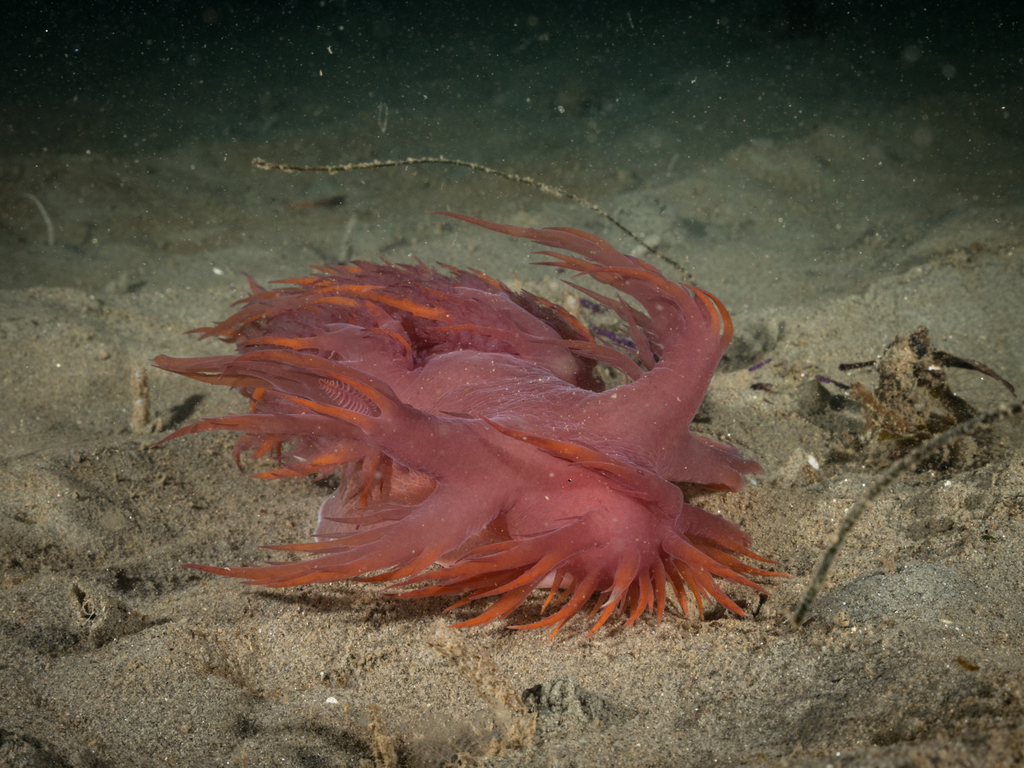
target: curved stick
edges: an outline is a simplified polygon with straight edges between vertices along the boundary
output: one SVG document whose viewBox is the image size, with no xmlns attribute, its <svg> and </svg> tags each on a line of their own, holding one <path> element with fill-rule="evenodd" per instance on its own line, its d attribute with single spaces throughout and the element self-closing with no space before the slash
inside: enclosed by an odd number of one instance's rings
<svg viewBox="0 0 1024 768">
<path fill-rule="evenodd" d="M 868 507 L 897 477 L 918 465 L 922 460 L 960 436 L 971 434 L 998 420 L 1024 413 L 1024 401 L 1001 404 L 994 409 L 963 422 L 933 437 L 891 465 L 861 496 L 846 515 L 834 541 L 824 553 L 814 576 L 790 620 L 796 628 L 801 626 L 811 605 L 822 587 L 827 574 L 836 555 L 849 533 Z"/>
</svg>

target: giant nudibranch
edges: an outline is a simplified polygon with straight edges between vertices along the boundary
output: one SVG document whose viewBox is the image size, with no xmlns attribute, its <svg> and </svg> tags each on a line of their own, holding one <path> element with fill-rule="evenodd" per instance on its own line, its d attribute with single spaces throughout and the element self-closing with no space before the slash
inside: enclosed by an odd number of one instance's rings
<svg viewBox="0 0 1024 768">
<path fill-rule="evenodd" d="M 205 419 L 165 438 L 209 430 L 241 431 L 234 454 L 276 455 L 281 465 L 258 478 L 340 475 L 340 485 L 321 506 L 314 542 L 271 547 L 315 557 L 248 567 L 189 566 L 261 585 L 279 587 L 352 578 L 399 582 L 403 596 L 462 595 L 456 606 L 481 598 L 495 598 L 486 611 L 455 626 L 480 625 L 509 615 L 538 587 L 550 588 L 551 614 L 519 628 L 554 627 L 553 635 L 597 593 L 595 631 L 617 611 L 627 612 L 629 626 L 648 608 L 661 620 L 670 583 L 686 614 L 688 588 L 700 613 L 708 597 L 741 616 L 743 611 L 718 586 L 715 577 L 765 591 L 747 577 L 782 575 L 752 566 L 740 557 L 769 562 L 752 551 L 750 537 L 732 523 L 686 502 L 680 483 L 737 491 L 760 466 L 727 444 L 691 433 L 690 424 L 734 331 L 728 312 L 715 295 L 671 281 L 652 265 L 619 252 L 595 235 L 568 228 L 524 229 L 446 213 L 484 228 L 576 254 L 541 251 L 556 266 L 590 278 L 634 299 L 644 310 L 578 285 L 575 289 L 616 312 L 631 332 L 635 356 L 595 341 L 589 330 L 565 310 L 527 292 L 517 292 L 476 271 L 359 262 L 320 268 L 321 275 L 281 281 L 284 286 L 267 291 L 254 283 L 242 309 L 218 325 L 197 331 L 237 344 L 236 354 L 189 359 L 156 357 L 156 366 L 208 383 L 232 386 L 248 399 L 250 413 Z M 597 361 L 618 368 L 631 381 L 606 391 L 593 372 Z"/>
</svg>

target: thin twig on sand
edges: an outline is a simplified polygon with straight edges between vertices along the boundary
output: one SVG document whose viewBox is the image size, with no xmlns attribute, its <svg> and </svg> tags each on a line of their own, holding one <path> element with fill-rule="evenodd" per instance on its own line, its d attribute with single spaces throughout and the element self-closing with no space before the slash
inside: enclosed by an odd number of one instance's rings
<svg viewBox="0 0 1024 768">
<path fill-rule="evenodd" d="M 598 206 L 565 190 L 525 176 L 495 169 L 477 163 L 442 157 L 407 158 L 403 160 L 390 160 L 334 165 L 297 165 L 273 163 L 256 157 L 252 162 L 253 166 L 262 170 L 276 170 L 288 172 L 322 172 L 332 174 L 351 171 L 426 164 L 437 164 L 457 166 L 497 176 L 512 181 L 529 185 L 549 195 L 575 203 L 596 213 L 610 222 L 639 244 L 651 254 L 667 262 L 681 273 L 683 282 L 693 283 L 693 276 L 677 262 L 649 245 L 635 233 Z"/>
<path fill-rule="evenodd" d="M 51 219 L 46 209 L 40 199 L 31 193 L 24 192 L 20 194 L 34 203 L 43 217 L 47 231 L 47 241 L 49 246 L 55 245 L 55 230 Z"/>
<path fill-rule="evenodd" d="M 928 457 L 960 437 L 974 433 L 999 420 L 1021 414 L 1024 410 L 1024 400 L 1012 403 L 1005 403 L 936 435 L 890 465 L 882 475 L 865 491 L 851 508 L 842 522 L 835 540 L 823 554 L 817 570 L 792 616 L 792 624 L 797 627 L 803 624 L 811 605 L 820 591 L 838 551 L 853 528 L 870 505 L 893 481 L 906 472 L 912 470 Z"/>
</svg>

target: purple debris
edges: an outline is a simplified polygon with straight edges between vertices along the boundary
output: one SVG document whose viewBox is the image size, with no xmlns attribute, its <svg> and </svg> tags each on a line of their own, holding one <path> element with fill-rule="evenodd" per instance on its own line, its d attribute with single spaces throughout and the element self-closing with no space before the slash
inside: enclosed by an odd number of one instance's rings
<svg viewBox="0 0 1024 768">
<path fill-rule="evenodd" d="M 590 330 L 596 335 L 606 339 L 614 343 L 632 350 L 637 350 L 636 344 L 631 340 L 621 337 L 609 330 L 599 327 L 591 327 Z"/>
<path fill-rule="evenodd" d="M 603 305 L 585 298 L 580 298 L 580 306 L 590 311 L 597 313 L 606 311 L 608 309 Z"/>
<path fill-rule="evenodd" d="M 751 372 L 755 371 L 759 369 L 765 365 L 771 362 L 772 358 L 768 358 L 753 365 L 748 368 L 748 371 Z"/>
<path fill-rule="evenodd" d="M 815 375 L 815 379 L 819 382 L 834 385 L 842 389 L 847 390 L 851 388 L 850 385 L 845 384 L 841 382 L 836 381 L 826 376 L 818 374 L 819 375 Z"/>
</svg>

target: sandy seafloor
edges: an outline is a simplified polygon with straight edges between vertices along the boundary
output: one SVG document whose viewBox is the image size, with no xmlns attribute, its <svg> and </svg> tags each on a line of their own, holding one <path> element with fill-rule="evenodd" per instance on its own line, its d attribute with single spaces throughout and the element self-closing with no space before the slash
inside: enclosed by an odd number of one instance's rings
<svg viewBox="0 0 1024 768">
<path fill-rule="evenodd" d="M 805 628 L 792 630 L 787 619 L 846 509 L 878 472 L 860 406 L 814 376 L 875 387 L 875 371 L 840 372 L 839 363 L 874 360 L 894 338 L 926 324 L 935 348 L 984 363 L 1024 387 L 1024 101 L 1019 21 L 991 7 L 820 6 L 816 17 L 747 2 L 683 7 L 578 5 L 559 13 L 523 6 L 348 6 L 324 3 L 245 9 L 225 4 L 146 13 L 127 5 L 102 16 L 32 6 L 9 10 L 0 146 L 0 691 L 0 764 L 20 766 L 401 766 L 1018 765 L 1024 758 L 1024 448 L 1021 423 L 1002 422 L 964 460 L 900 477 L 851 535 Z M 753 616 L 742 620 L 712 605 L 704 622 L 670 609 L 659 627 L 650 617 L 588 637 L 583 615 L 555 639 L 498 625 L 452 631 L 445 600 L 395 601 L 377 586 L 345 583 L 269 591 L 179 568 L 185 562 L 237 565 L 263 560 L 259 544 L 309 540 L 326 484 L 254 480 L 233 466 L 230 435 L 198 435 L 150 450 L 159 435 L 131 432 L 130 373 L 157 354 L 212 355 L 224 345 L 183 333 L 222 318 L 247 289 L 244 272 L 261 282 L 307 274 L 307 265 L 356 258 L 444 260 L 563 301 L 566 290 L 547 269 L 530 265 L 529 245 L 425 213 L 449 209 L 511 224 L 586 228 L 637 254 L 638 246 L 593 212 L 498 178 L 437 166 L 325 176 L 255 171 L 251 158 L 314 164 L 441 154 L 533 176 L 593 201 L 687 269 L 731 309 L 738 336 L 711 387 L 697 430 L 732 441 L 766 470 L 739 494 L 704 493 L 695 502 L 740 524 L 793 578 L 764 580 L 771 597 L 727 589 Z M 241 408 L 237 394 L 151 370 L 152 419 L 158 431 Z M 981 409 L 1011 397 L 996 381 L 969 371 L 950 371 L 951 387 Z M 285 205 L 344 195 L 336 207 L 289 209 Z M 536 618 L 541 599 L 530 599 L 508 624 Z M 53 244 L 34 201 L 52 217 Z"/>
</svg>

